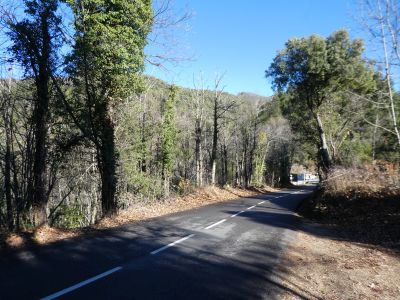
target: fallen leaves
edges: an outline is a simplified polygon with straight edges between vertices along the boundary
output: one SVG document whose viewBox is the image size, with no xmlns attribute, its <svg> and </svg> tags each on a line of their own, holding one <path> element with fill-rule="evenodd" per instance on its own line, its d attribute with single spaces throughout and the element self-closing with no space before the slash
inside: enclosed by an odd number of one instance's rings
<svg viewBox="0 0 400 300">
<path fill-rule="evenodd" d="M 346 241 L 338 241 L 332 232 L 332 238 L 321 237 L 307 233 L 308 229 L 303 227 L 304 232 L 299 232 L 296 240 L 287 251 L 280 267 L 276 270 L 282 279 L 282 284 L 285 288 L 281 290 L 281 299 L 299 299 L 298 294 L 308 299 L 397 299 L 400 294 L 400 260 L 397 255 L 384 252 L 379 249 L 365 246 Z"/>
<path fill-rule="evenodd" d="M 191 209 L 215 203 L 232 200 L 237 198 L 258 195 L 263 193 L 275 191 L 275 189 L 269 188 L 252 189 L 236 188 L 230 187 L 222 188 L 213 186 L 197 189 L 192 193 L 185 196 L 156 201 L 147 202 L 141 201 L 135 201 L 135 199 L 129 199 L 133 204 L 128 208 L 119 212 L 116 216 L 102 219 L 95 225 L 88 228 L 74 229 L 63 229 L 46 226 L 41 226 L 35 230 L 0 237 L 0 243 L 11 249 L 22 248 L 29 244 L 33 243 L 37 245 L 42 245 L 65 239 L 81 236 L 83 234 L 94 231 L 117 227 L 129 223 L 141 221 L 160 216 Z M 125 197 L 132 197 L 128 193 Z"/>
</svg>

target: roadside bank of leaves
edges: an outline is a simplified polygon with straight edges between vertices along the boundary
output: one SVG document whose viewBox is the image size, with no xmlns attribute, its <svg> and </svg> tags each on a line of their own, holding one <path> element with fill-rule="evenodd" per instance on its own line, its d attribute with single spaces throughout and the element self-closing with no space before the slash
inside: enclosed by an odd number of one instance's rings
<svg viewBox="0 0 400 300">
<path fill-rule="evenodd" d="M 39 227 L 35 230 L 5 235 L 0 235 L 0 250 L 4 249 L 11 250 L 20 249 L 26 247 L 43 245 L 65 239 L 78 237 L 95 233 L 99 231 L 108 229 L 165 215 L 195 208 L 215 203 L 227 201 L 242 197 L 248 197 L 274 191 L 274 189 L 268 187 L 260 188 L 254 188 L 226 187 L 224 188 L 213 186 L 196 189 L 191 193 L 181 197 L 171 198 L 163 200 L 146 202 L 140 201 L 135 202 L 133 198 L 129 201 L 133 204 L 128 208 L 119 212 L 116 216 L 102 219 L 96 225 L 84 228 L 66 229 L 55 228 L 47 225 Z M 131 195 L 125 195 L 122 197 L 131 197 Z"/>
<path fill-rule="evenodd" d="M 384 164 L 378 164 L 373 166 L 355 169 L 337 169 L 333 170 L 327 180 L 323 183 L 322 188 L 318 191 L 300 207 L 299 213 L 306 218 L 322 223 L 334 226 L 338 229 L 345 239 L 363 243 L 376 245 L 400 251 L 400 177 L 398 169 Z"/>
</svg>

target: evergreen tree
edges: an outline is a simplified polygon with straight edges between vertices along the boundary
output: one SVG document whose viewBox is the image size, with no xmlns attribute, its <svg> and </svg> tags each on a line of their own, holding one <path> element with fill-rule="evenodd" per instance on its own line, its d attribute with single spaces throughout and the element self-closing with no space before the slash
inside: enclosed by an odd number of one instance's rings
<svg viewBox="0 0 400 300">
<path fill-rule="evenodd" d="M 151 29 L 153 14 L 150 0 L 141 0 L 137 1 L 121 0 L 112 1 L 106 0 L 68 0 L 75 16 L 75 42 L 73 53 L 69 59 L 69 72 L 74 78 L 78 93 L 77 97 L 82 99 L 76 110 L 82 114 L 79 128 L 86 128 L 86 134 L 96 147 L 97 159 L 101 180 L 101 198 L 103 215 L 115 214 L 117 208 L 116 191 L 117 184 L 116 167 L 118 154 L 115 144 L 113 109 L 118 106 L 119 100 L 141 90 L 141 76 L 144 66 L 144 48 L 147 42 L 147 36 Z"/>
<path fill-rule="evenodd" d="M 289 40 L 286 44 L 286 48 L 279 52 L 270 67 L 266 72 L 266 76 L 273 79 L 274 88 L 280 92 L 287 92 L 289 96 L 284 98 L 283 109 L 290 112 L 289 118 L 293 121 L 294 128 L 307 127 L 305 131 L 315 142 L 319 149 L 319 164 L 325 174 L 331 165 L 331 156 L 329 152 L 324 126 L 321 115 L 324 109 L 323 105 L 337 92 L 349 90 L 362 93 L 374 89 L 373 72 L 362 58 L 363 44 L 361 40 L 350 40 L 348 33 L 344 29 L 334 33 L 326 39 L 315 35 L 305 38 Z M 310 130 L 315 133 L 309 134 Z"/>
</svg>

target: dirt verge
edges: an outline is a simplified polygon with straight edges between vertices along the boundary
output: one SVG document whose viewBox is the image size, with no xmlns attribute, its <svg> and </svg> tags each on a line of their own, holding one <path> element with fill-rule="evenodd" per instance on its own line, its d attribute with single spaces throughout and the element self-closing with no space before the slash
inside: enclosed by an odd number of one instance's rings
<svg viewBox="0 0 400 300">
<path fill-rule="evenodd" d="M 281 279 L 280 299 L 389 299 L 399 299 L 400 291 L 400 260 L 397 253 L 358 243 L 336 239 L 336 229 L 331 229 L 314 225 L 304 225 L 302 231 L 298 232 L 296 241 L 288 248 L 280 266 L 276 271 Z"/>
<path fill-rule="evenodd" d="M 299 208 L 299 213 L 304 221 L 302 227 L 298 229 L 297 238 L 288 248 L 276 273 L 281 282 L 280 294 L 283 299 L 400 299 L 400 193 L 399 175 L 397 171 L 379 170 L 374 166 L 370 168 L 358 169 L 342 169 L 334 170 L 321 189 L 308 199 Z"/>
</svg>

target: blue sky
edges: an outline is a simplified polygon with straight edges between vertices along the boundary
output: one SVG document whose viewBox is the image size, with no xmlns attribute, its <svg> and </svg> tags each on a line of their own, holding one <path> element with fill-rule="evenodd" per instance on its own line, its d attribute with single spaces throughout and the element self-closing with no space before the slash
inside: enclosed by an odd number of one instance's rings
<svg viewBox="0 0 400 300">
<path fill-rule="evenodd" d="M 173 5 L 177 15 L 185 11 L 193 12 L 193 16 L 186 22 L 190 29 L 185 31 L 183 27 L 174 31 L 174 36 L 177 44 L 171 43 L 172 52 L 169 56 L 187 58 L 176 64 L 166 64 L 164 69 L 147 64 L 146 73 L 178 85 L 188 87 L 193 87 L 193 76 L 199 76 L 201 71 L 205 80 L 211 85 L 216 74 L 225 73 L 223 81 L 225 86 L 225 90 L 234 94 L 243 91 L 266 95 L 272 95 L 271 84 L 264 76 L 264 72 L 269 66 L 278 50 L 284 47 L 285 43 L 289 38 L 307 36 L 313 34 L 326 36 L 338 29 L 345 28 L 349 30 L 351 37 L 359 37 L 362 33 L 359 25 L 355 19 L 357 15 L 357 0 L 208 0 L 174 0 Z M 163 54 L 165 49 L 156 45 L 150 45 L 147 49 L 149 53 Z"/>
</svg>

